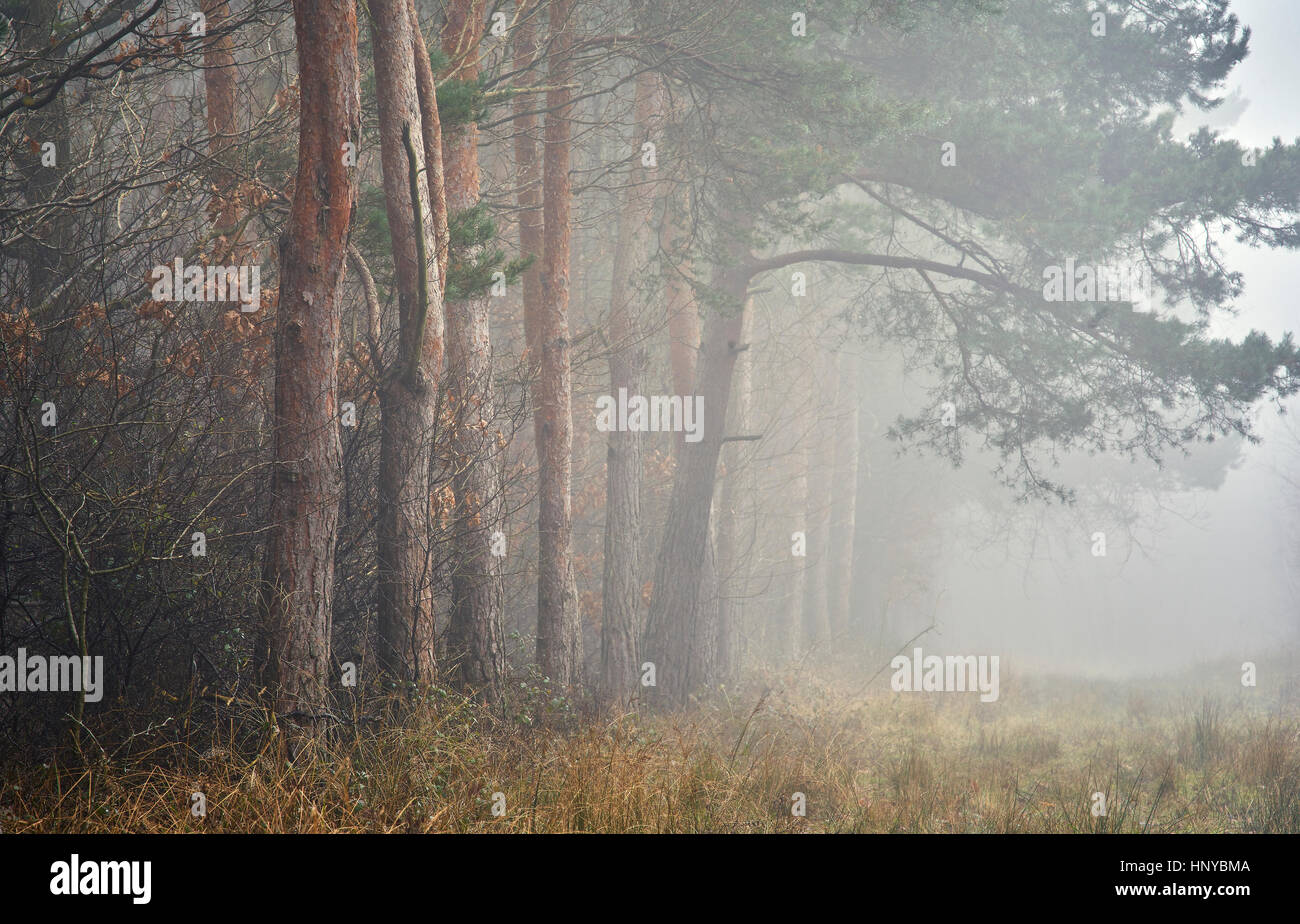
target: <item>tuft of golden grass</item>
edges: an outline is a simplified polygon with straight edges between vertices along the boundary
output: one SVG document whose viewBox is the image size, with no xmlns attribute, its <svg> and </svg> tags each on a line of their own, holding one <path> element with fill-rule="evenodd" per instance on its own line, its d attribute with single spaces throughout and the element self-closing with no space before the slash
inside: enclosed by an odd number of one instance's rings
<svg viewBox="0 0 1300 924">
<path fill-rule="evenodd" d="M 44 765 L 7 766 L 0 775 L 0 828 L 7 832 L 146 833 L 219 832 L 645 832 L 1300 832 L 1300 705 L 1225 685 L 1208 693 L 1203 683 L 1126 683 L 1019 677 L 997 703 L 983 704 L 972 694 L 898 694 L 881 687 L 862 695 L 847 681 L 773 675 L 675 714 L 575 719 L 549 725 L 501 718 L 444 691 L 407 706 L 391 722 L 363 723 L 286 760 L 282 740 L 267 722 L 254 734 L 236 722 L 167 740 L 138 732 L 126 757 L 64 751 Z M 195 792 L 206 797 L 206 818 L 191 812 Z M 1107 815 L 1091 814 L 1096 792 L 1105 794 Z M 791 814 L 796 792 L 805 794 L 806 816 Z M 504 795 L 504 815 L 493 815 L 495 793 Z"/>
</svg>

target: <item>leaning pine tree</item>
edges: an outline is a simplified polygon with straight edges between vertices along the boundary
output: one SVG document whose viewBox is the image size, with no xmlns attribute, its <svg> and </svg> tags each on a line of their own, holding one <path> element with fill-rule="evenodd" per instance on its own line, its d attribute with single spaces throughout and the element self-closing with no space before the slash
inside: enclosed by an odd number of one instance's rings
<svg viewBox="0 0 1300 924">
<path fill-rule="evenodd" d="M 761 277 L 817 262 L 858 269 L 872 293 L 851 307 L 867 335 L 904 344 L 926 359 L 933 381 L 930 403 L 896 425 L 894 434 L 961 461 L 963 447 L 975 439 L 1000 455 L 1000 477 L 1024 495 L 1070 497 L 1037 463 L 1045 451 L 1090 450 L 1159 456 L 1188 442 L 1233 432 L 1250 435 L 1249 405 L 1300 389 L 1300 355 L 1288 334 L 1279 343 L 1256 331 L 1237 344 L 1207 337 L 1209 319 L 1239 292 L 1240 278 L 1224 267 L 1216 235 L 1224 227 L 1250 246 L 1296 246 L 1300 241 L 1300 151 L 1281 142 L 1255 153 L 1205 131 L 1183 142 L 1173 138 L 1170 110 L 1190 102 L 1204 108 L 1245 51 L 1247 38 L 1219 0 L 1161 0 L 1113 18 L 1099 38 L 1085 1 L 1056 5 L 1017 0 L 994 12 L 972 1 L 958 27 L 948 13 L 911 9 L 862 17 L 828 8 L 804 30 L 776 30 L 762 3 L 730 5 L 722 26 L 695 46 L 682 78 L 717 91 L 693 113 L 704 211 L 714 217 L 705 254 L 716 266 L 697 377 L 710 420 L 725 420 L 745 293 Z M 660 702 L 675 706 L 712 681 L 708 664 L 693 651 L 721 431 L 714 429 L 682 453 L 656 567 L 644 656 L 658 664 Z M 1136 266 L 1155 298 L 1058 299 L 1046 279 L 1081 266 Z M 952 51 L 963 47 L 995 65 L 974 67 Z M 725 70 L 724 60 L 763 62 L 762 70 Z M 751 112 L 771 113 L 772 123 L 756 135 Z M 959 407 L 958 427 L 945 426 L 944 404 Z"/>
</svg>

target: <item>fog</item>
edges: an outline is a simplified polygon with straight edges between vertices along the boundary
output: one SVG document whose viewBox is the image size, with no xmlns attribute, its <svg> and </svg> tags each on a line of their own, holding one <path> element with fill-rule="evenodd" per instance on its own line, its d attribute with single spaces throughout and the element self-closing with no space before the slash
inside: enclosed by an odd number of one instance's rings
<svg viewBox="0 0 1300 924">
<path fill-rule="evenodd" d="M 1300 831 L 1300 276 L 1300 16 L 1283 0 L 823 0 L 787 7 L 763 0 L 215 0 L 5 0 L 0 7 L 0 820 L 33 831 L 826 831 Z"/>
<path fill-rule="evenodd" d="M 1260 445 L 1244 444 L 1217 488 L 1162 493 L 1159 505 L 1148 503 L 1132 536 L 1111 532 L 1105 559 L 1091 556 L 1091 533 L 1106 528 L 1107 517 L 1081 509 L 1044 513 L 1046 536 L 1032 537 L 1024 530 L 994 550 L 974 551 L 996 529 L 946 520 L 932 590 L 945 592 L 932 611 L 944 650 L 1004 652 L 1013 666 L 1040 672 L 1077 672 L 1091 676 L 1152 676 L 1219 660 L 1256 660 L 1296 645 L 1300 624 L 1300 534 L 1295 525 L 1300 514 L 1300 426 L 1270 404 L 1256 410 Z M 1183 113 L 1176 126 L 1184 134 L 1206 124 L 1249 146 L 1300 137 L 1300 110 L 1293 104 L 1300 81 L 1300 20 L 1286 3 L 1251 0 L 1232 7 L 1254 30 L 1251 53 L 1229 81 L 1229 98 L 1219 110 Z M 1230 241 L 1224 246 L 1228 262 L 1245 275 L 1245 291 L 1236 302 L 1238 316 L 1216 319 L 1211 333 L 1236 339 L 1255 328 L 1279 333 L 1300 328 L 1300 253 L 1256 250 Z M 905 638 L 927 626 L 931 612 L 918 612 L 898 628 Z M 1211 451 L 1203 445 L 1189 448 L 1192 462 Z"/>
</svg>

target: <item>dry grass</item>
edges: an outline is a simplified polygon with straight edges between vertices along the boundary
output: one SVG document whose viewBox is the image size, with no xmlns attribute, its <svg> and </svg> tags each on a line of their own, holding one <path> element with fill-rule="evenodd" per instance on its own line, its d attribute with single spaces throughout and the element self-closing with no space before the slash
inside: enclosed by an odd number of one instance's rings
<svg viewBox="0 0 1300 924">
<path fill-rule="evenodd" d="M 473 705 L 444 694 L 411 709 L 402 721 L 342 735 L 290 763 L 274 734 L 233 731 L 152 741 L 150 732 L 136 735 L 126 756 L 63 756 L 47 765 L 7 768 L 0 780 L 0 829 L 23 832 L 1095 832 L 1300 832 L 1300 707 L 1266 690 L 1235 689 L 1229 680 L 1207 693 L 1201 672 L 1184 685 L 1007 679 L 998 703 L 982 704 L 971 694 L 849 694 L 849 684 L 770 676 L 770 691 L 726 692 L 686 713 L 545 726 L 491 718 Z M 1107 816 L 1091 815 L 1095 791 L 1106 794 Z M 806 818 L 790 813 L 795 792 L 806 794 Z M 191 813 L 194 792 L 207 796 L 206 818 Z M 505 795 L 505 814 L 493 817 L 493 793 Z"/>
</svg>

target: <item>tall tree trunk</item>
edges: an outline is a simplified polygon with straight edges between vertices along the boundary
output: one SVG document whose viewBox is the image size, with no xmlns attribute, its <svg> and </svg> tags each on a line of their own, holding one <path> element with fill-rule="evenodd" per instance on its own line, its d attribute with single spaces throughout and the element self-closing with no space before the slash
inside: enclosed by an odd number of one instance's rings
<svg viewBox="0 0 1300 924">
<path fill-rule="evenodd" d="M 716 272 L 714 286 L 729 303 L 709 313 L 699 353 L 695 393 L 703 398 L 703 422 L 700 441 L 682 443 L 656 566 L 643 655 L 656 666 L 656 687 L 651 699 L 666 706 L 683 706 L 692 692 L 711 681 L 709 651 L 697 651 L 702 615 L 702 586 L 710 554 L 710 515 L 734 366 L 740 344 L 749 272 L 738 264 Z"/>
<path fill-rule="evenodd" d="M 640 626 L 642 585 L 640 492 L 643 471 L 641 432 L 613 430 L 609 435 L 607 457 L 599 697 L 605 706 L 625 705 L 637 687 L 636 641 Z M 638 166 L 627 179 L 618 216 L 611 282 L 608 333 L 610 341 L 610 394 L 617 399 L 620 388 L 632 396 L 642 392 L 646 361 L 645 326 L 632 284 L 633 271 L 647 255 L 649 229 L 655 189 Z M 635 83 L 633 152 L 640 152 L 642 142 L 652 137 L 660 105 L 658 76 L 646 71 L 638 76 Z"/>
<path fill-rule="evenodd" d="M 687 243 L 681 228 L 686 219 L 685 192 L 671 191 L 665 199 L 664 217 L 661 234 L 661 245 L 667 257 L 665 269 L 665 284 L 670 347 L 669 351 L 674 393 L 681 395 L 691 394 L 695 384 L 696 364 L 700 343 L 700 319 L 695 297 L 687 278 L 692 267 L 684 252 Z M 680 446 L 683 440 L 679 437 L 676 445 Z"/>
<path fill-rule="evenodd" d="M 748 569 L 752 551 L 743 549 L 742 526 L 747 507 L 754 495 L 751 470 L 743 461 L 741 455 L 744 443 L 732 442 L 725 446 L 722 453 L 724 476 L 718 499 L 719 523 L 717 533 L 718 588 L 717 661 L 716 673 L 719 680 L 728 681 L 735 675 L 738 663 L 741 609 L 748 582 Z M 737 358 L 728 429 L 732 435 L 746 434 L 749 424 L 752 380 L 750 352 L 745 351 Z M 752 328 L 752 300 L 746 306 L 741 332 L 742 344 L 749 342 Z"/>
<path fill-rule="evenodd" d="M 857 400 L 860 371 L 851 354 L 841 354 L 838 381 L 838 424 L 835 442 L 834 470 L 832 480 L 833 507 L 830 532 L 831 542 L 828 571 L 830 627 L 833 639 L 844 637 L 849 628 L 852 587 L 858 468 L 858 426 L 859 410 Z"/>
<path fill-rule="evenodd" d="M 341 450 L 337 412 L 337 364 L 341 316 L 340 290 L 356 187 L 352 173 L 343 163 L 342 144 L 361 142 L 356 12 L 352 0 L 293 0 L 300 90 L 299 162 L 289 223 L 280 243 L 280 292 L 275 342 L 276 362 L 274 453 L 264 591 L 268 630 L 265 673 L 276 686 L 276 712 L 291 724 L 315 732 L 326 710 L 331 654 L 332 593 L 341 471 Z"/>
<path fill-rule="evenodd" d="M 701 325 L 698 301 L 690 280 L 689 244 L 683 233 L 688 211 L 687 193 L 674 189 L 665 198 L 661 238 L 665 261 L 665 298 L 667 306 L 670 363 L 673 390 L 676 395 L 688 396 L 696 393 L 701 341 Z M 712 683 L 718 656 L 721 599 L 716 552 L 716 531 L 711 513 L 706 513 L 706 538 L 698 568 L 691 579 L 700 582 L 690 598 L 695 601 L 693 611 L 685 622 L 689 637 L 680 641 L 690 653 L 692 688 Z M 673 440 L 679 467 L 686 444 L 684 432 L 678 432 Z M 647 638 L 652 630 L 647 621 Z"/>
<path fill-rule="evenodd" d="M 571 182 L 569 177 L 572 104 L 568 86 L 573 78 L 571 56 L 573 40 L 572 0 L 552 0 L 550 7 L 551 50 L 543 158 L 543 212 L 544 220 L 541 318 L 537 334 L 540 351 L 540 365 L 536 379 L 535 426 L 539 466 L 539 555 L 537 656 L 541 671 L 563 690 L 578 682 L 582 664 L 582 643 L 572 569 L 571 538 L 571 456 L 572 442 L 570 356 L 568 320 L 569 291 Z"/>
<path fill-rule="evenodd" d="M 522 273 L 522 298 L 526 369 L 530 385 L 530 397 L 534 412 L 534 445 L 540 455 L 540 422 L 537 411 L 542 399 L 538 374 L 542 352 L 540 335 L 543 309 L 542 254 L 544 246 L 542 172 L 535 97 L 530 94 L 519 94 L 515 100 L 514 164 L 517 178 L 518 227 L 521 254 L 536 258 Z M 514 69 L 520 76 L 518 83 L 523 86 L 536 81 L 533 70 L 536 65 L 537 45 L 537 25 L 535 15 L 524 15 L 515 29 L 514 48 Z"/>
<path fill-rule="evenodd" d="M 489 703 L 499 700 L 505 671 L 501 558 L 492 553 L 492 533 L 502 528 L 501 458 L 494 429 L 494 404 L 488 294 L 481 293 L 447 302 L 448 399 L 452 409 L 450 452 L 454 464 L 453 485 L 456 506 L 453 533 L 452 597 L 448 631 L 448 653 L 460 684 L 476 689 Z M 478 125 L 470 123 L 444 127 L 444 178 L 448 213 L 453 215 L 472 209 L 479 203 Z M 453 75 L 463 81 L 475 80 L 479 73 L 476 44 L 483 16 L 483 0 L 455 0 L 448 9 L 443 35 L 443 51 L 458 68 Z M 471 264 L 481 257 L 481 249 L 458 255 L 458 259 Z"/>
<path fill-rule="evenodd" d="M 542 182 L 537 137 L 538 123 L 533 96 L 521 93 L 515 100 L 515 117 L 514 150 L 516 174 L 518 178 L 518 221 L 521 254 L 538 258 L 522 274 L 525 342 L 529 357 L 529 368 L 535 370 L 541 358 L 540 333 L 543 298 L 541 256 L 543 248 Z M 527 16 L 520 21 L 515 39 L 515 70 L 521 74 L 520 85 L 527 85 L 536 54 L 536 24 L 533 16 Z M 534 376 L 533 402 L 537 403 L 536 381 Z"/>
<path fill-rule="evenodd" d="M 430 466 L 438 378 L 442 370 L 444 321 L 435 229 L 428 189 L 442 178 L 425 172 L 426 153 L 415 63 L 415 35 L 407 0 L 372 0 L 371 13 L 385 202 L 393 251 L 398 300 L 398 355 L 388 357 L 380 390 L 381 428 L 377 537 L 379 574 L 378 655 L 382 669 L 401 681 L 426 683 L 434 679 L 436 667 L 431 571 Z"/>
</svg>

